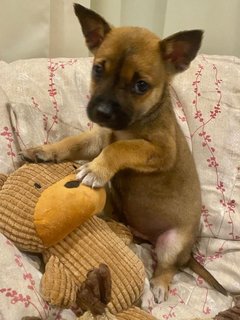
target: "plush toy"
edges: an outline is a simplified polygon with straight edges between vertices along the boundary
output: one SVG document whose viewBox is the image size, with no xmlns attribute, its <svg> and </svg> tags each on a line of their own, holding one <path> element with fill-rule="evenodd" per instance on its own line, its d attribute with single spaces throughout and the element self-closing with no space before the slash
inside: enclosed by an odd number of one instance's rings
<svg viewBox="0 0 240 320">
<path fill-rule="evenodd" d="M 79 181 L 74 180 L 76 175 L 71 174 L 52 185 L 43 191 L 36 205 L 34 213 L 34 223 L 37 233 L 46 247 L 48 247 L 60 241 L 72 231 L 92 216 L 102 211 L 104 207 L 106 198 L 105 190 L 103 188 L 99 189 L 93 189 L 79 183 Z"/>
<path fill-rule="evenodd" d="M 126 227 L 114 222 L 108 223 L 95 215 L 102 210 L 105 202 L 105 189 L 94 190 L 80 185 L 74 180 L 75 163 L 63 163 L 61 164 L 26 164 L 9 176 L 0 175 L 0 231 L 14 243 L 19 249 L 29 252 L 41 252 L 45 263 L 45 270 L 41 282 L 41 293 L 44 299 L 52 305 L 63 307 L 69 307 L 82 300 L 77 299 L 83 290 L 82 286 L 88 279 L 89 273 L 103 264 L 108 267 L 111 278 L 111 297 L 105 303 L 104 316 L 111 316 L 117 319 L 153 319 L 153 317 L 133 306 L 140 298 L 144 285 L 145 271 L 142 263 L 125 243 L 131 241 L 131 234 Z M 92 309 L 85 308 L 91 313 Z M 92 302 L 90 297 L 88 303 Z"/>
</svg>

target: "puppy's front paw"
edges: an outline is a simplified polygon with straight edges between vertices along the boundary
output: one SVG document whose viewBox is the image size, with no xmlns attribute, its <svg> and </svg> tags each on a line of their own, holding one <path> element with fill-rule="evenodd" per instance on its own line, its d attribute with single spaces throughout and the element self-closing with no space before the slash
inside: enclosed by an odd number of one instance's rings
<svg viewBox="0 0 240 320">
<path fill-rule="evenodd" d="M 28 162 L 33 162 L 37 163 L 46 162 L 57 162 L 57 158 L 55 154 L 52 152 L 48 150 L 46 150 L 46 146 L 39 146 L 41 147 L 37 147 L 24 150 L 19 153 L 19 156 L 24 160 Z"/>
<path fill-rule="evenodd" d="M 78 173 L 77 172 L 76 178 L 82 182 L 84 184 L 93 188 L 98 188 L 102 187 L 111 179 L 111 175 L 105 167 L 99 166 L 94 160 L 91 162 L 89 162 L 82 165 L 77 169 Z"/>
</svg>

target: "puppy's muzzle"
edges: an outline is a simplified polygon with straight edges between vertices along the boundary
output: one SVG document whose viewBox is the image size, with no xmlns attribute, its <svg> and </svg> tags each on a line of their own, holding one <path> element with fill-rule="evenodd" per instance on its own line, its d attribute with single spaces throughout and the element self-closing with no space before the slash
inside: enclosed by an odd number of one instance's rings
<svg viewBox="0 0 240 320">
<path fill-rule="evenodd" d="M 118 102 L 114 101 L 98 101 L 98 98 L 97 101 L 91 100 L 93 101 L 90 101 L 87 109 L 87 113 L 90 120 L 104 127 L 106 127 L 117 130 L 125 129 L 128 125 L 131 119 L 131 117 L 130 113 L 123 110 Z"/>
</svg>

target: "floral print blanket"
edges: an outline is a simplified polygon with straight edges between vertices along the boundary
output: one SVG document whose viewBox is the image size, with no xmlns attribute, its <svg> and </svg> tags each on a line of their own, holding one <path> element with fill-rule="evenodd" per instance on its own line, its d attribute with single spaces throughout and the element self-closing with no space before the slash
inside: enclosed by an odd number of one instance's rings
<svg viewBox="0 0 240 320">
<path fill-rule="evenodd" d="M 170 87 L 175 113 L 195 158 L 202 188 L 202 216 L 199 237 L 194 250 L 195 257 L 212 273 L 227 290 L 234 293 L 240 292 L 240 214 L 239 210 L 240 198 L 240 59 L 233 57 L 199 55 L 193 62 L 188 70 L 176 77 Z M 10 64 L 0 61 L 0 173 L 9 174 L 22 164 L 17 152 L 24 148 L 55 141 L 84 130 L 91 130 L 93 124 L 88 121 L 85 110 L 89 97 L 89 83 L 92 58 L 65 59 L 38 59 L 17 61 Z M 19 252 L 4 236 L 0 234 L 0 319 L 20 320 L 22 316 L 37 316 L 43 319 L 76 319 L 70 310 L 56 310 L 44 303 L 39 293 L 39 283 L 41 275 L 31 258 Z M 158 319 L 186 319 L 211 317 L 232 305 L 232 298 L 223 296 L 208 286 L 200 277 L 185 269 L 177 274 L 171 287 L 168 301 L 156 306 L 151 299 L 143 306 Z M 140 255 L 145 264 L 147 273 L 151 274 L 152 263 L 149 247 L 136 246 L 134 250 Z"/>
</svg>

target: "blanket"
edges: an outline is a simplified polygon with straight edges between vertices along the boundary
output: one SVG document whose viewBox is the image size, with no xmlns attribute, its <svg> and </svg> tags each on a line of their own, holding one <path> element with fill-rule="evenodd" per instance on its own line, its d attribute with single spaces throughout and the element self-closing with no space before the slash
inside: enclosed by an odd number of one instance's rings
<svg viewBox="0 0 240 320">
<path fill-rule="evenodd" d="M 176 116 L 189 144 L 196 162 L 201 184 L 203 204 L 199 237 L 194 249 L 195 258 L 204 265 L 229 292 L 237 294 L 240 290 L 240 270 L 239 266 L 240 252 L 240 216 L 239 212 L 240 192 L 240 59 L 234 57 L 199 55 L 193 62 L 187 71 L 177 76 L 169 87 Z M 38 59 L 17 61 L 10 64 L 0 61 L 0 173 L 9 174 L 23 163 L 17 153 L 22 149 L 55 141 L 84 130 L 91 130 L 93 125 L 87 118 L 85 109 L 89 99 L 89 87 L 92 58 L 68 59 Z M 0 267 L 5 271 L 0 273 L 0 319 L 7 319 L 18 320 L 23 316 L 34 315 L 44 319 L 76 319 L 70 310 L 56 310 L 47 305 L 41 298 L 39 291 L 39 283 L 41 276 L 32 259 L 18 251 L 4 236 L 0 235 Z M 232 296 L 226 297 L 211 288 L 198 276 L 186 268 L 175 276 L 171 287 L 168 301 L 156 306 L 150 291 L 148 298 L 142 306 L 158 319 L 178 319 L 211 318 L 221 311 L 230 308 L 233 303 Z M 143 260 L 148 276 L 151 277 L 153 262 L 151 256 L 151 248 L 147 245 L 136 245 L 133 249 Z"/>
</svg>

